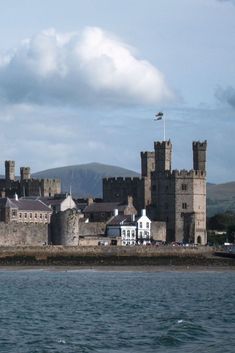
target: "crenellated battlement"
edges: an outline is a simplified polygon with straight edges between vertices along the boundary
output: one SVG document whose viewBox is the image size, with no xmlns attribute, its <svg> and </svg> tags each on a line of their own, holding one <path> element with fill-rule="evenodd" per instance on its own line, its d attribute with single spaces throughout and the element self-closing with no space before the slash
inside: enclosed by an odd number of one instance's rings
<svg viewBox="0 0 235 353">
<path fill-rule="evenodd" d="M 140 177 L 105 177 L 104 179 L 103 177 L 103 182 L 107 184 L 110 183 L 127 183 L 138 182 L 142 180 L 142 178 Z"/>
<path fill-rule="evenodd" d="M 193 141 L 193 150 L 206 150 L 207 148 L 207 140 L 206 140 L 202 142 L 200 141 Z"/>
<path fill-rule="evenodd" d="M 206 173 L 205 171 L 197 170 L 177 170 L 177 169 L 170 171 L 166 171 L 159 174 L 165 177 L 170 179 L 171 178 L 190 178 L 188 179 L 195 178 L 202 178 L 202 179 L 206 177 Z"/>
<path fill-rule="evenodd" d="M 143 151 L 139 154 L 141 154 L 141 158 L 144 157 L 153 157 L 154 159 L 155 155 L 155 152 L 153 151 Z"/>
<path fill-rule="evenodd" d="M 169 140 L 167 141 L 154 141 L 154 146 L 155 150 L 157 149 L 168 148 L 172 147 L 171 141 Z"/>
</svg>

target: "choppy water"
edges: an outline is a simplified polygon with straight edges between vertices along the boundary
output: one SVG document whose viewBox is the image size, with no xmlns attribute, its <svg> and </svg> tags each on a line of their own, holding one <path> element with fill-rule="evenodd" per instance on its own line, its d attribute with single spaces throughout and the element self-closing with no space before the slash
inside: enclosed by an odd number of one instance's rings
<svg viewBox="0 0 235 353">
<path fill-rule="evenodd" d="M 229 272 L 222 273 L 216 272 L 159 272 L 155 273 L 139 272 L 51 271 L 0 271 L 0 352 L 19 353 L 83 353 L 94 352 L 111 353 L 144 352 L 148 353 L 157 352 L 213 352 L 234 353 L 235 347 L 235 272 Z"/>
</svg>

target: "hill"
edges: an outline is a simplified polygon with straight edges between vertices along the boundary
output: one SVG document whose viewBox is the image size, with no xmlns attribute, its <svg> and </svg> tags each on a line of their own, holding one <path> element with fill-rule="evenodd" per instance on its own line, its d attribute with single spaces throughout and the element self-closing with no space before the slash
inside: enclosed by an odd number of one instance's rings
<svg viewBox="0 0 235 353">
<path fill-rule="evenodd" d="M 217 184 L 208 184 L 207 187 L 207 210 L 208 216 L 214 215 L 214 214 L 218 213 L 222 213 L 226 211 L 231 211 L 235 212 L 235 182 L 227 182 L 229 183 Z"/>
<path fill-rule="evenodd" d="M 88 164 L 69 166 L 45 170 L 33 174 L 33 178 L 57 178 L 61 179 L 62 187 L 62 192 L 68 192 L 71 185 L 72 194 L 77 197 L 86 197 L 90 196 L 97 197 L 102 197 L 102 178 L 107 177 L 135 177 L 140 175 L 133 171 L 115 166 L 108 165 L 96 163 L 90 163 Z"/>
<path fill-rule="evenodd" d="M 102 197 L 102 178 L 107 177 L 132 177 L 139 176 L 139 174 L 133 171 L 115 166 L 96 163 L 90 163 L 88 164 L 69 166 L 45 170 L 33 174 L 33 177 L 38 178 L 60 178 L 62 183 L 62 191 L 64 192 L 69 191 L 71 185 L 72 192 L 75 197 L 86 197 L 91 196 L 98 197 Z M 209 217 L 217 213 L 222 213 L 226 211 L 235 211 L 235 182 L 227 182 L 229 183 L 217 184 L 207 183 L 207 213 Z"/>
</svg>

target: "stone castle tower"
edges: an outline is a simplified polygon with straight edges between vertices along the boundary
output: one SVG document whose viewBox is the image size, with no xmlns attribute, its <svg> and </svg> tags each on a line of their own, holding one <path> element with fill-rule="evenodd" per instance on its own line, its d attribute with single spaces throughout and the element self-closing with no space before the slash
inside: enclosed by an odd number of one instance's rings
<svg viewBox="0 0 235 353">
<path fill-rule="evenodd" d="M 172 146 L 170 141 L 165 141 L 154 143 L 155 148 L 156 167 L 153 179 L 152 195 L 155 219 L 165 221 L 167 225 L 167 233 L 169 241 L 188 242 L 206 244 L 207 240 L 206 233 L 206 154 L 207 142 L 193 142 L 193 169 L 188 171 L 186 170 L 171 170 L 171 166 Z"/>
<path fill-rule="evenodd" d="M 30 167 L 20 167 L 20 180 L 15 177 L 15 161 L 7 160 L 5 163 L 5 178 L 0 180 L 0 197 L 12 197 L 16 194 L 21 197 L 22 196 L 33 196 L 52 197 L 56 194 L 59 194 L 61 191 L 61 181 L 58 179 L 50 179 L 46 178 L 40 179 L 36 179 L 32 178 L 30 171 Z"/>
<path fill-rule="evenodd" d="M 206 156 L 207 142 L 193 142 L 193 169 L 188 171 L 184 170 L 180 171 L 176 170 L 172 170 L 172 145 L 170 141 L 154 142 L 154 152 L 141 152 L 141 178 L 105 178 L 103 181 L 103 195 L 104 201 L 109 202 L 118 201 L 124 203 L 128 196 L 132 196 L 134 205 L 140 213 L 141 208 L 146 208 L 151 219 L 161 221 L 165 221 L 167 226 L 167 241 L 181 241 L 206 244 L 207 240 L 206 233 Z"/>
</svg>

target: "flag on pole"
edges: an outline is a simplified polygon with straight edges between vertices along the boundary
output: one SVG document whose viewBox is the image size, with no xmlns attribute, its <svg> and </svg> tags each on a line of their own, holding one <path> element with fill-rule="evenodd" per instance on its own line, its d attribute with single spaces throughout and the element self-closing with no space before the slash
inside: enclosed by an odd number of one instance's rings
<svg viewBox="0 0 235 353">
<path fill-rule="evenodd" d="M 155 115 L 156 118 L 153 120 L 161 120 L 163 117 L 163 113 L 161 112 L 159 112 L 156 114 Z"/>
</svg>

